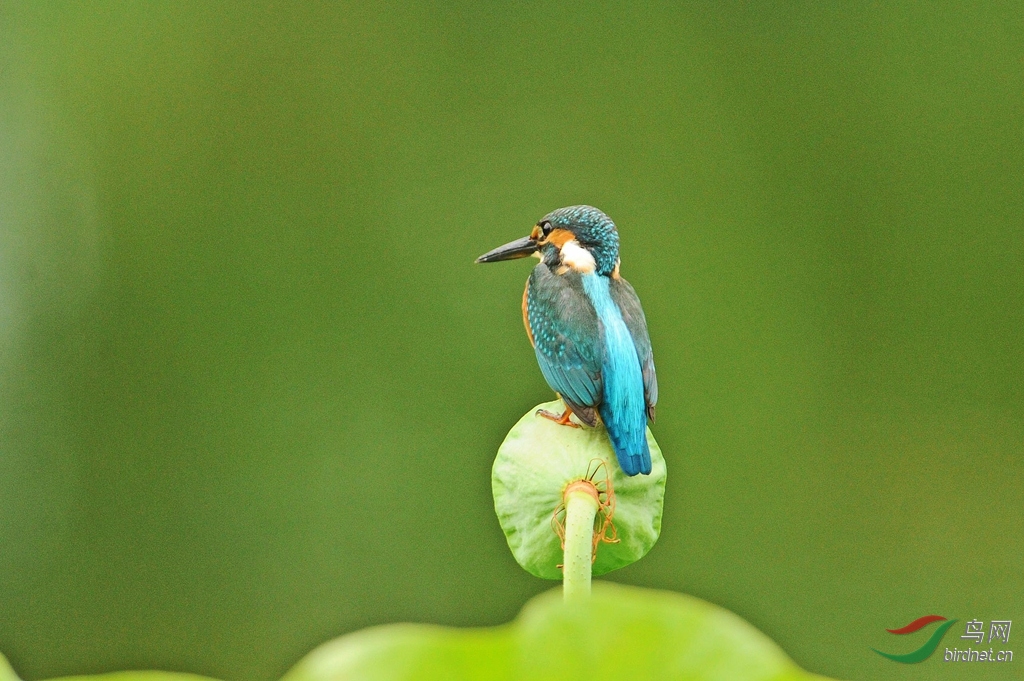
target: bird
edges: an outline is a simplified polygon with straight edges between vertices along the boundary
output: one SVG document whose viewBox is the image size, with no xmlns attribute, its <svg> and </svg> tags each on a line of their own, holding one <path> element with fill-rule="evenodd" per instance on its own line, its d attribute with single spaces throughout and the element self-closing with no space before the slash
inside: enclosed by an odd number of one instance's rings
<svg viewBox="0 0 1024 681">
<path fill-rule="evenodd" d="M 658 388 L 651 343 L 644 313 L 635 289 L 620 275 L 619 236 L 615 224 L 604 212 L 587 204 L 553 210 L 536 223 L 529 235 L 494 249 L 477 258 L 476 263 L 489 263 L 533 256 L 540 260 L 527 279 L 522 302 L 523 321 L 544 379 L 567 406 L 561 415 L 542 410 L 536 413 L 564 426 L 581 427 L 570 420 L 572 415 L 588 427 L 604 424 L 621 469 L 628 476 L 651 474 L 652 464 L 646 433 L 648 419 L 654 422 Z"/>
</svg>

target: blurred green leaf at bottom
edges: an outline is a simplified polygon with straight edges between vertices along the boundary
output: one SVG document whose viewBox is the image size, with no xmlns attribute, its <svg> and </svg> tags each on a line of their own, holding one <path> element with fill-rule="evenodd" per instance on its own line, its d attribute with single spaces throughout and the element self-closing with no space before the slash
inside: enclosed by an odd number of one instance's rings
<svg viewBox="0 0 1024 681">
<path fill-rule="evenodd" d="M 582 603 L 564 604 L 559 588 L 540 595 L 527 604 L 518 618 L 509 625 L 486 629 L 451 629 L 433 625 L 397 624 L 368 629 L 335 640 L 316 649 L 286 675 L 284 681 L 340 681 L 344 679 L 391 681 L 418 679 L 505 679 L 510 680 L 579 679 L 685 679 L 692 681 L 793 681 L 825 678 L 801 670 L 776 644 L 733 613 L 693 597 L 667 592 L 595 582 L 592 598 Z"/>
<path fill-rule="evenodd" d="M 0 681 L 21 681 L 14 672 L 4 655 L 0 654 Z"/>
<path fill-rule="evenodd" d="M 125 671 L 105 674 L 62 677 L 51 681 L 216 681 L 207 677 L 185 673 L 154 671 Z M 0 653 L 0 681 L 21 681 L 12 668 L 4 655 Z"/>
<path fill-rule="evenodd" d="M 105 674 L 70 676 L 57 678 L 49 681 L 217 681 L 208 677 L 188 673 L 157 671 L 130 671 L 114 672 Z"/>
<path fill-rule="evenodd" d="M 513 623 L 495 628 L 459 629 L 433 625 L 399 624 L 376 627 L 346 635 L 317 648 L 288 672 L 282 681 L 400 681 L 425 679 L 470 680 L 502 680 L 643 679 L 704 681 L 822 681 L 826 679 L 800 669 L 776 644 L 735 614 L 701 600 L 681 594 L 597 582 L 590 600 L 569 604 L 563 602 L 560 589 L 554 589 L 531 600 Z M 63 678 L 55 681 L 212 681 L 203 676 L 171 672 L 137 671 Z M 19 681 L 4 657 L 0 654 L 0 681 Z"/>
<path fill-rule="evenodd" d="M 50 681 L 216 681 L 208 677 L 186 673 L 155 671 L 123 671 L 104 674 L 61 677 Z M 15 673 L 4 656 L 0 653 L 0 681 L 22 681 Z"/>
</svg>

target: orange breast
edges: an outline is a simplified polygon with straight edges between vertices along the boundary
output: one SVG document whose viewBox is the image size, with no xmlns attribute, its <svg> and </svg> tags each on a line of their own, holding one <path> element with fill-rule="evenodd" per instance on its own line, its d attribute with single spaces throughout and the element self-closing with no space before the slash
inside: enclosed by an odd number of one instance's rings
<svg viewBox="0 0 1024 681">
<path fill-rule="evenodd" d="M 532 331 L 530 327 L 528 315 L 528 302 L 529 280 L 528 278 L 525 286 L 522 301 L 522 309 L 524 326 L 532 346 L 535 345 Z"/>
</svg>

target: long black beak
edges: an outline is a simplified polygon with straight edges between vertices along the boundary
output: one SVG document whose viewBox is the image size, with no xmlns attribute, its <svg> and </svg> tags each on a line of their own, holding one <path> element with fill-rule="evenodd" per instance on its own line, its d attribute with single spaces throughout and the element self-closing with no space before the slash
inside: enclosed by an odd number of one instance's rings
<svg viewBox="0 0 1024 681">
<path fill-rule="evenodd" d="M 475 263 L 485 263 L 516 259 L 526 257 L 531 255 L 538 250 L 538 243 L 529 237 L 524 237 L 494 249 L 482 255 L 476 259 Z"/>
</svg>

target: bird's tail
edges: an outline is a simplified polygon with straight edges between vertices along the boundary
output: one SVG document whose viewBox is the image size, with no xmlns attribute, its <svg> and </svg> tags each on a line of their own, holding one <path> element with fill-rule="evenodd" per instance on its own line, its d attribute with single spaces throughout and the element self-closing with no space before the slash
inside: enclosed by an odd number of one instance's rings
<svg viewBox="0 0 1024 681">
<path fill-rule="evenodd" d="M 646 417 L 645 413 L 639 420 L 635 418 L 629 419 L 617 418 L 615 413 L 607 413 L 601 408 L 602 420 L 607 428 L 608 434 L 619 463 L 623 471 L 629 476 L 634 476 L 641 473 L 646 475 L 651 473 L 652 465 L 650 452 L 646 434 Z"/>
</svg>

